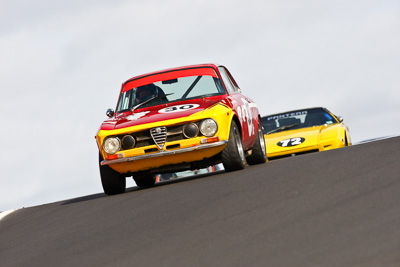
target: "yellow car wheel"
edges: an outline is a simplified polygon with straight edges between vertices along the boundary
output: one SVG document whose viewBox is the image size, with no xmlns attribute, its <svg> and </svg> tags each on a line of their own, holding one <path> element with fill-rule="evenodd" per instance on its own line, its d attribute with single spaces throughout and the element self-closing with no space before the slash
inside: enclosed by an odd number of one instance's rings
<svg viewBox="0 0 400 267">
<path fill-rule="evenodd" d="M 148 187 L 154 185 L 156 181 L 156 176 L 149 173 L 144 175 L 143 175 L 135 177 L 135 175 L 133 178 L 137 186 L 142 187 Z"/>
<path fill-rule="evenodd" d="M 230 131 L 228 143 L 222 152 L 221 159 L 224 167 L 226 171 L 233 171 L 243 169 L 245 168 L 245 160 L 243 147 L 240 132 L 235 122 L 236 121 L 232 121 Z"/>
<path fill-rule="evenodd" d="M 102 159 L 101 155 L 99 155 L 99 159 L 100 172 L 101 180 L 104 191 L 105 194 L 110 195 L 120 194 L 125 192 L 126 186 L 126 178 L 122 176 L 117 172 L 106 165 L 102 166 L 100 163 L 103 159 Z"/>
<path fill-rule="evenodd" d="M 261 121 L 259 121 L 259 123 L 256 140 L 252 149 L 252 154 L 246 158 L 248 164 L 251 165 L 265 163 L 267 158 L 266 153 L 266 149 L 263 131 Z"/>
</svg>

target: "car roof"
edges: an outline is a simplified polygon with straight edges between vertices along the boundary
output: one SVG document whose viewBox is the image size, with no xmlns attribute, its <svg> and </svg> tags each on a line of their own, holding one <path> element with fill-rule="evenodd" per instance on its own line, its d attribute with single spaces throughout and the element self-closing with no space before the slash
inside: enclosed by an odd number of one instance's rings
<svg viewBox="0 0 400 267">
<path fill-rule="evenodd" d="M 188 69 L 195 68 L 202 68 L 206 67 L 217 68 L 220 66 L 222 66 L 221 64 L 213 63 L 206 63 L 204 64 L 199 64 L 184 66 L 166 69 L 152 72 L 136 76 L 133 77 L 124 82 L 124 84 L 125 84 L 133 80 L 156 74 L 158 74 L 172 71 Z"/>
</svg>

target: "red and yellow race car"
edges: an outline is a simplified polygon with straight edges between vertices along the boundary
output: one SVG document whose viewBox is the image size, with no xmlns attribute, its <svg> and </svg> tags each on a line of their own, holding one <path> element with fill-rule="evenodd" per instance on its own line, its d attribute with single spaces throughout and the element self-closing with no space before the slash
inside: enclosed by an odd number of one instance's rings
<svg viewBox="0 0 400 267">
<path fill-rule="evenodd" d="M 275 159 L 314 152 L 329 150 L 351 145 L 350 133 L 348 127 L 343 124 L 343 118 L 335 115 L 325 108 L 321 107 L 311 108 L 291 111 L 265 116 L 262 117 L 262 123 L 265 136 L 267 155 L 268 159 Z"/>
<path fill-rule="evenodd" d="M 215 64 L 201 64 L 164 70 L 133 77 L 122 84 L 116 110 L 111 109 L 107 110 L 108 119 L 103 122 L 96 136 L 99 153 L 100 174 L 104 192 L 109 195 L 124 193 L 126 186 L 126 177 L 132 176 L 138 186 L 145 187 L 153 185 L 156 180 L 156 174 L 168 173 L 205 168 L 222 162 L 226 171 L 244 169 L 246 162 L 251 165 L 266 162 L 266 152 L 259 111 L 255 103 L 249 98 L 243 95 L 238 85 L 226 67 Z"/>
</svg>

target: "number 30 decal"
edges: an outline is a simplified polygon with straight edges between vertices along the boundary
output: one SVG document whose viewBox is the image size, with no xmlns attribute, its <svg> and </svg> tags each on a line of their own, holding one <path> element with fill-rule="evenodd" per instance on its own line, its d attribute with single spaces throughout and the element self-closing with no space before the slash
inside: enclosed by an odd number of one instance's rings
<svg viewBox="0 0 400 267">
<path fill-rule="evenodd" d="M 292 138 L 284 140 L 278 142 L 277 145 L 283 147 L 289 147 L 298 145 L 304 142 L 305 140 L 305 138 L 299 137 L 295 137 L 297 138 Z"/>
<path fill-rule="evenodd" d="M 200 106 L 199 104 L 184 104 L 182 105 L 177 105 L 164 108 L 158 111 L 160 113 L 165 113 L 180 112 L 192 109 L 194 109 Z"/>
</svg>

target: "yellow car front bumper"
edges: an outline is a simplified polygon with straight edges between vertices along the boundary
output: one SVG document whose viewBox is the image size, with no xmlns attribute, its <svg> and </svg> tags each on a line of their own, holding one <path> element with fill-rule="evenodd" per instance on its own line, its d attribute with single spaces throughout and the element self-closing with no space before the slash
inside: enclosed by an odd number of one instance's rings
<svg viewBox="0 0 400 267">
<path fill-rule="evenodd" d="M 213 156 L 217 154 L 223 150 L 229 140 L 227 140 L 217 142 L 201 144 L 183 148 L 170 150 L 160 150 L 156 152 L 134 156 L 126 156 L 124 155 L 117 159 L 101 161 L 100 165 L 110 165 L 110 167 L 120 173 L 125 173 L 148 170 L 166 165 L 181 164 L 179 163 L 200 161 Z"/>
</svg>

